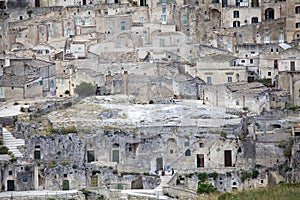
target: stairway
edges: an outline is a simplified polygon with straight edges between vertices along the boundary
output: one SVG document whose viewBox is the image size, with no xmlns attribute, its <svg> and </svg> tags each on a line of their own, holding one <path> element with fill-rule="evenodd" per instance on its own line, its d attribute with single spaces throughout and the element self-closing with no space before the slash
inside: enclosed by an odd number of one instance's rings
<svg viewBox="0 0 300 200">
<path fill-rule="evenodd" d="M 13 136 L 11 132 L 10 132 L 5 128 L 3 128 L 3 142 L 6 147 L 11 151 L 16 158 L 22 158 L 23 156 L 23 155 L 17 147 L 20 146 L 25 145 L 25 143 L 24 139 L 17 139 Z"/>
<path fill-rule="evenodd" d="M 160 176 L 161 182 L 155 189 L 149 189 L 129 190 L 122 190 L 121 192 L 122 194 L 121 199 L 123 200 L 127 200 L 128 198 L 128 196 L 133 196 L 142 198 L 147 199 L 149 198 L 161 200 L 165 200 L 169 199 L 168 197 L 163 195 L 162 191 L 162 187 L 166 185 L 170 180 L 173 177 L 169 175 L 164 175 L 166 176 Z"/>
</svg>

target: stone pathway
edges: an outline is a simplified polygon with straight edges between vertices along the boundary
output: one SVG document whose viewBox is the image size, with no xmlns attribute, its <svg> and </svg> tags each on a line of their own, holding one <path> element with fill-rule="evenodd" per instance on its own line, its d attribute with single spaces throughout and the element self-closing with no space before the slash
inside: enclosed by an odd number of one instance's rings
<svg viewBox="0 0 300 200">
<path fill-rule="evenodd" d="M 9 151 L 11 151 L 17 159 L 18 158 L 22 158 L 23 156 L 23 155 L 17 147 L 20 146 L 25 145 L 25 143 L 24 139 L 17 139 L 13 136 L 11 132 L 10 132 L 5 128 L 3 128 L 3 142 L 6 147 L 8 147 Z"/>
</svg>

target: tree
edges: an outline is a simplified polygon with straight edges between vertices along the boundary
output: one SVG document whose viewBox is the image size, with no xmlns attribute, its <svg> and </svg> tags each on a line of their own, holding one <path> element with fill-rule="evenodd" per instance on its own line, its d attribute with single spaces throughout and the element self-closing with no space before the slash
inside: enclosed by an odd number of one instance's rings
<svg viewBox="0 0 300 200">
<path fill-rule="evenodd" d="M 92 85 L 91 83 L 83 82 L 81 84 L 76 86 L 75 91 L 79 96 L 84 97 L 91 96 L 95 94 L 96 90 L 96 86 Z"/>
</svg>

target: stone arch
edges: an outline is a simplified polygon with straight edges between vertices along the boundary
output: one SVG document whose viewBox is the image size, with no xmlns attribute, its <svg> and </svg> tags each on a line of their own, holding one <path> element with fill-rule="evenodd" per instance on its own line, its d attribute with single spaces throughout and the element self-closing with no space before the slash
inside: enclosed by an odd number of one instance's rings
<svg viewBox="0 0 300 200">
<path fill-rule="evenodd" d="M 24 49 L 24 45 L 21 43 L 17 42 L 17 43 L 12 44 L 11 50 L 13 51 L 14 50 L 20 50 Z"/>
<path fill-rule="evenodd" d="M 191 150 L 189 149 L 188 148 L 185 152 L 185 156 L 191 156 Z"/>
<path fill-rule="evenodd" d="M 209 10 L 209 17 L 211 21 L 211 26 L 216 28 L 217 27 L 221 27 L 221 12 L 217 9 L 213 9 L 215 8 Z"/>
<path fill-rule="evenodd" d="M 117 42 L 118 40 L 117 44 L 119 44 L 116 46 L 121 47 L 128 47 L 130 43 L 131 39 L 131 38 L 130 34 L 126 32 L 124 32 L 120 33 L 117 37 Z M 123 43 L 122 45 L 122 40 L 124 40 Z"/>
<path fill-rule="evenodd" d="M 274 20 L 275 16 L 275 12 L 273 8 L 267 8 L 265 11 L 265 20 Z"/>
<path fill-rule="evenodd" d="M 293 36 L 293 39 L 296 40 L 300 39 L 300 31 L 296 31 Z"/>
</svg>

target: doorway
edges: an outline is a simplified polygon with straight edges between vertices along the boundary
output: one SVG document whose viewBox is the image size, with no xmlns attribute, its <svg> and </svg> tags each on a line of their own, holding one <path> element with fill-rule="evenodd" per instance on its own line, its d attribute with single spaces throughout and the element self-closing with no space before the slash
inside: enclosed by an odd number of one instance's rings
<svg viewBox="0 0 300 200">
<path fill-rule="evenodd" d="M 157 170 L 163 170 L 163 159 L 164 158 L 160 157 L 156 159 L 156 164 Z"/>
<path fill-rule="evenodd" d="M 14 180 L 7 180 L 7 191 L 14 191 Z"/>
<path fill-rule="evenodd" d="M 200 167 L 204 167 L 204 154 L 197 154 L 197 167 L 199 168 Z"/>
<path fill-rule="evenodd" d="M 232 167 L 232 157 L 231 150 L 226 150 L 224 151 L 224 155 L 225 161 L 224 159 L 225 165 L 225 167 Z"/>
<path fill-rule="evenodd" d="M 63 180 L 63 190 L 69 190 L 69 180 Z"/>
</svg>

